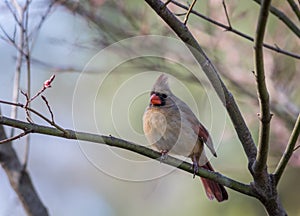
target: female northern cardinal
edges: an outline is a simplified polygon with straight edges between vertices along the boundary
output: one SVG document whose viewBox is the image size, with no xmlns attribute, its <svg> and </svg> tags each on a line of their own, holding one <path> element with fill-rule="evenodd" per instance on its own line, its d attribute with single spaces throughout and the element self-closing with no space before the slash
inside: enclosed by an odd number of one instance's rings
<svg viewBox="0 0 300 216">
<path fill-rule="evenodd" d="M 147 140 L 157 148 L 162 154 L 162 159 L 168 152 L 192 158 L 193 166 L 195 172 L 201 167 L 211 171 L 214 171 L 211 165 L 207 159 L 204 152 L 203 143 L 205 143 L 215 157 L 217 156 L 210 135 L 203 125 L 199 122 L 197 118 L 188 106 L 188 105 L 174 95 L 171 91 L 168 84 L 168 77 L 163 74 L 156 81 L 150 94 L 150 104 L 146 110 L 143 117 L 143 127 Z M 220 184 L 205 178 L 201 178 L 207 195 L 210 200 L 215 198 L 220 202 L 228 199 L 228 195 L 224 187 Z"/>
</svg>

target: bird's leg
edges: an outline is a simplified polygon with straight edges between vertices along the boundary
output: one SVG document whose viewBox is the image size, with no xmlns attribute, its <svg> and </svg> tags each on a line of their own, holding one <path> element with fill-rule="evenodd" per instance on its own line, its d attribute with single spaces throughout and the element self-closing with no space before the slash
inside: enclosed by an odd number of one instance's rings
<svg viewBox="0 0 300 216">
<path fill-rule="evenodd" d="M 193 178 L 195 178 L 195 174 L 197 173 L 199 169 L 198 161 L 197 157 L 198 158 L 195 154 L 193 154 L 192 159 L 193 165 L 192 163 L 193 172 L 194 170 Z"/>
<path fill-rule="evenodd" d="M 168 150 L 162 150 L 160 151 L 161 153 L 160 162 L 161 162 L 167 158 L 168 154 Z"/>
</svg>

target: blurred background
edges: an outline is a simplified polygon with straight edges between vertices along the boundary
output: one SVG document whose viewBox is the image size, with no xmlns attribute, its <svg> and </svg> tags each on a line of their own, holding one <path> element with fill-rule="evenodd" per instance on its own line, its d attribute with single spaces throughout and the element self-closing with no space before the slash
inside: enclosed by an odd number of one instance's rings
<svg viewBox="0 0 300 216">
<path fill-rule="evenodd" d="M 216 170 L 229 177 L 247 183 L 251 182 L 244 153 L 230 120 L 215 93 L 192 56 L 174 34 L 144 1 L 110 1 L 100 0 L 78 1 L 56 1 L 41 0 L 30 3 L 28 32 L 32 32 L 30 39 L 31 69 L 31 91 L 33 95 L 40 90 L 45 80 L 55 73 L 56 77 L 51 88 L 44 92 L 54 114 L 56 123 L 65 128 L 106 135 L 111 135 L 147 146 L 142 129 L 142 115 L 148 104 L 148 96 L 154 82 L 161 72 L 169 74 L 171 87 L 175 94 L 187 103 L 211 132 L 218 152 L 218 157 L 211 160 Z M 28 169 L 40 197 L 51 215 L 162 215 L 265 215 L 263 207 L 254 199 L 228 189 L 230 199 L 223 203 L 208 200 L 199 180 L 186 173 L 133 153 L 101 145 L 75 141 L 37 134 L 31 134 Z M 256 96 L 253 56 L 253 43 L 235 34 L 192 14 L 188 21 L 188 27 L 216 66 L 229 89 L 233 93 L 254 138 L 257 142 L 259 109 Z M 270 93 L 273 116 L 271 128 L 271 139 L 268 166 L 270 171 L 274 170 L 287 143 L 300 107 L 299 82 L 299 59 L 273 51 L 265 48 L 266 78 Z M 1 33 L 0 50 L 1 77 L 0 82 L 0 100 L 11 101 L 18 53 L 15 46 L 7 39 L 7 35 L 13 37 L 18 30 L 14 17 L 9 7 L 14 1 L 0 2 Z M 290 215 L 300 215 L 298 196 L 300 189 L 298 182 L 300 161 L 298 149 L 294 154 L 279 185 L 279 191 L 283 204 Z M 249 36 L 254 36 L 259 7 L 254 1 L 226 1 L 231 26 Z M 299 55 L 299 37 L 276 17 L 270 14 L 265 41 L 270 45 Z M 26 215 L 17 197 L 11 186 L 4 171 L 0 167 L 0 215 Z M 218 22 L 228 25 L 222 0 L 198 1 L 193 9 Z M 281 10 L 295 23 L 300 24 L 288 3 L 274 0 L 274 6 Z M 13 142 L 21 162 L 25 157 L 25 137 Z M 38 98 L 30 104 L 34 108 L 49 117 L 49 112 L 44 102 Z M 20 90 L 27 91 L 27 72 L 25 61 L 21 68 Z M 171 2 L 168 6 L 183 21 L 185 10 Z M 10 116 L 11 107 L 1 104 L 1 115 Z M 26 121 L 24 110 L 18 110 L 18 119 Z M 40 118 L 32 117 L 35 123 L 46 124 Z M 25 103 L 24 95 L 19 95 L 19 101 Z M 192 2 L 178 1 L 183 5 L 188 5 Z M 12 128 L 5 128 L 8 135 Z"/>
</svg>

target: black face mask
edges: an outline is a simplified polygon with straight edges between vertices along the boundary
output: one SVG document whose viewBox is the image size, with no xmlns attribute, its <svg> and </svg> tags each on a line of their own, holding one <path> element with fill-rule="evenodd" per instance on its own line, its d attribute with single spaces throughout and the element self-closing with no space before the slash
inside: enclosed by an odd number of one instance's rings
<svg viewBox="0 0 300 216">
<path fill-rule="evenodd" d="M 154 94 L 160 98 L 161 102 L 161 104 L 149 104 L 152 106 L 164 106 L 166 103 L 166 99 L 168 96 L 166 94 L 153 91 L 150 93 L 150 97 L 151 96 Z"/>
</svg>

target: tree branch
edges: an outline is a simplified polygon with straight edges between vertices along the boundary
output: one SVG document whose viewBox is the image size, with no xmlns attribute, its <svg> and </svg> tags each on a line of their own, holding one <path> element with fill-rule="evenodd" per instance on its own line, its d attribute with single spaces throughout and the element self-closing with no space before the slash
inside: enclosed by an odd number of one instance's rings
<svg viewBox="0 0 300 216">
<path fill-rule="evenodd" d="M 271 101 L 270 103 L 270 107 L 271 111 L 272 112 L 283 121 L 284 121 L 289 130 L 292 131 L 296 122 L 297 114 L 300 111 L 296 110 L 292 110 L 287 107 L 293 107 L 297 106 L 290 101 L 286 103 L 280 104 L 282 103 L 276 103 Z M 249 97 L 253 102 L 258 104 L 257 101 L 257 94 L 253 93 L 252 92 L 250 88 L 246 86 L 242 83 L 235 80 L 226 73 L 226 72 L 222 71 L 222 75 L 230 85 L 230 87 L 236 89 L 237 92 L 244 94 L 244 95 Z M 288 97 L 287 95 L 284 96 Z"/>
<path fill-rule="evenodd" d="M 233 28 L 232 27 L 229 16 L 226 4 L 225 0 L 222 0 L 222 3 L 224 10 L 228 25 L 229 29 Z"/>
<path fill-rule="evenodd" d="M 46 117 L 39 112 L 31 108 L 27 107 L 26 106 L 26 105 L 19 103 L 14 103 L 6 101 L 0 100 L 0 104 L 1 103 L 14 106 L 23 108 L 29 112 L 29 111 L 33 113 L 51 125 L 55 127 L 65 133 L 66 133 L 63 128 L 62 128 L 54 122 L 54 120 L 52 110 L 50 113 L 52 119 L 51 120 Z M 51 110 L 49 107 L 49 104 L 46 103 L 48 110 Z"/>
<path fill-rule="evenodd" d="M 185 25 L 178 20 L 168 9 L 167 7 L 164 7 L 164 3 L 159 0 L 145 0 L 152 8 L 172 29 L 176 33 L 180 39 L 188 45 L 188 47 L 198 62 L 201 66 L 204 72 L 210 81 L 215 90 L 223 104 L 226 108 L 241 142 L 248 159 L 248 167 L 251 168 L 255 160 L 257 151 L 253 140 L 249 130 L 232 95 L 226 87 L 221 79 L 217 70 L 210 60 L 206 55 L 198 43 Z"/>
<path fill-rule="evenodd" d="M 1 140 L 0 139 L 0 144 L 11 142 L 15 140 L 20 139 L 20 138 L 25 136 L 28 135 L 29 132 L 25 131 L 26 132 L 23 132 L 19 134 L 12 137 Z"/>
<path fill-rule="evenodd" d="M 24 27 L 23 25 L 24 19 L 24 15 L 26 11 L 24 11 L 17 1 L 12 1 L 12 4 L 14 4 L 15 10 L 12 9 L 8 2 L 6 3 L 8 8 L 10 8 L 15 20 L 15 21 L 18 25 L 19 37 L 18 42 L 14 42 L 16 47 L 18 47 L 17 57 L 16 66 L 14 77 L 12 100 L 13 102 L 17 103 L 17 102 L 19 98 L 19 90 L 21 74 L 21 69 L 23 61 L 25 41 Z M 18 113 L 17 107 L 13 106 L 11 110 L 11 118 L 17 118 L 17 111 Z M 12 128 L 10 135 L 13 136 L 14 134 L 14 128 Z"/>
<path fill-rule="evenodd" d="M 300 29 L 288 18 L 290 17 L 288 17 L 281 11 L 276 8 L 277 7 L 270 6 L 269 11 L 270 9 L 270 12 L 281 20 L 287 27 L 299 37 L 300 37 Z M 254 0 L 256 3 L 261 4 L 262 4 L 262 0 Z"/>
<path fill-rule="evenodd" d="M 254 40 L 254 38 L 246 34 L 241 32 L 234 28 L 230 25 L 225 25 L 210 18 L 205 16 L 197 11 L 191 10 L 191 13 L 211 23 L 224 29 L 229 32 L 231 32 L 243 38 L 253 42 Z M 300 55 L 298 54 L 292 53 L 282 49 L 277 46 L 273 46 L 269 44 L 265 43 L 262 45 L 266 48 L 279 53 L 292 57 L 298 59 L 300 59 Z M 172 0 L 172 3 L 177 6 L 186 10 L 187 10 L 190 8 L 174 0 Z"/>
<path fill-rule="evenodd" d="M 57 128 L 44 126 L 32 123 L 25 122 L 8 118 L 0 115 L 0 124 L 1 124 L 24 130 L 24 132 L 32 133 L 36 133 L 54 136 L 70 139 L 86 141 L 95 143 L 104 144 L 114 147 L 122 148 L 145 156 L 156 160 L 161 161 L 161 153 L 140 145 L 110 136 L 105 136 L 88 133 L 81 132 L 65 129 L 66 133 L 63 132 Z M 216 172 L 212 172 L 205 169 L 199 168 L 199 171 L 195 174 L 198 176 L 204 177 L 215 181 L 227 187 L 244 194 L 255 197 L 256 195 L 250 186 L 239 182 L 222 175 Z M 178 159 L 171 156 L 166 157 L 162 162 L 172 166 L 176 167 L 189 173 L 194 174 L 194 170 L 191 164 Z"/>
<path fill-rule="evenodd" d="M 260 116 L 259 114 L 260 122 L 259 133 L 258 148 L 258 152 L 257 156 L 256 161 L 253 168 L 254 171 L 257 176 L 261 177 L 261 174 L 266 167 L 267 160 L 269 147 L 269 137 L 271 116 L 270 111 L 269 95 L 265 80 L 264 64 L 263 51 L 263 43 L 267 21 L 268 20 L 269 8 L 272 0 L 264 0 L 261 5 L 261 7 L 257 25 L 255 41 L 255 61 L 257 86 L 258 90 L 258 95 L 260 107 Z"/>
<path fill-rule="evenodd" d="M 14 149 L 13 149 L 11 141 L 9 141 L 7 139 L 3 125 L 0 125 L 0 140 L 7 140 L 8 142 L 4 145 L 0 145 L 0 163 L 7 175 L 10 182 L 25 210 L 27 215 L 34 216 L 47 216 L 48 214 L 47 210 L 40 199 L 33 185 L 30 177 L 27 171 L 22 169 L 23 167 L 20 162 Z M 28 133 L 25 130 L 24 133 Z M 0 114 L 0 118 L 2 117 Z"/>
<path fill-rule="evenodd" d="M 294 151 L 295 146 L 300 133 L 300 114 L 299 114 L 295 125 L 291 135 L 284 153 L 283 154 L 278 164 L 274 173 L 276 183 L 277 185 L 279 181 L 288 163 L 288 162 Z"/>
<path fill-rule="evenodd" d="M 292 10 L 293 10 L 297 17 L 300 22 L 300 11 L 298 5 L 293 1 L 295 0 L 287 0 Z"/>
<path fill-rule="evenodd" d="M 190 5 L 189 9 L 188 9 L 184 19 L 184 24 L 186 25 L 190 15 L 191 11 L 193 8 L 197 0 L 193 0 L 192 4 Z"/>
</svg>

